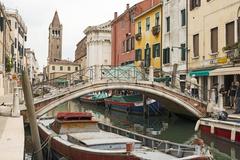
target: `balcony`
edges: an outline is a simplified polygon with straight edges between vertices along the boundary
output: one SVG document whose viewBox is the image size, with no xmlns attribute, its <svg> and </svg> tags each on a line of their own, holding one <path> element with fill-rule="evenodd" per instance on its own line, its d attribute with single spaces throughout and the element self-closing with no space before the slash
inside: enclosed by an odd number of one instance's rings
<svg viewBox="0 0 240 160">
<path fill-rule="evenodd" d="M 142 36 L 142 34 L 141 33 L 137 33 L 135 36 L 135 38 L 137 41 L 141 40 Z"/>
<path fill-rule="evenodd" d="M 155 25 L 157 26 L 152 27 L 152 33 L 155 37 L 156 36 L 160 33 L 160 25 Z"/>
<path fill-rule="evenodd" d="M 227 56 L 230 60 L 231 62 L 236 63 L 240 63 L 240 42 L 238 42 L 234 44 L 233 45 L 224 47 L 223 50 L 227 55 Z"/>
</svg>

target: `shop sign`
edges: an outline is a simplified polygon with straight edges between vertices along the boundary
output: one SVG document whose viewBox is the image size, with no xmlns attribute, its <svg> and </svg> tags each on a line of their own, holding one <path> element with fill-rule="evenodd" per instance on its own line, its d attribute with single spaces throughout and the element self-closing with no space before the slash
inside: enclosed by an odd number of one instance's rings
<svg viewBox="0 0 240 160">
<path fill-rule="evenodd" d="M 219 64 L 223 64 L 227 63 L 227 59 L 228 60 L 226 56 L 225 57 L 221 57 L 217 58 L 217 63 Z"/>
</svg>

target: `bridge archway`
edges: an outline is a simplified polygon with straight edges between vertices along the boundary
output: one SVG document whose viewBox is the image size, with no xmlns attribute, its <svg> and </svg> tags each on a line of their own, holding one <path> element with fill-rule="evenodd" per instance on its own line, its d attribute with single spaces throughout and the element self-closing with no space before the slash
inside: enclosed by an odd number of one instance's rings
<svg viewBox="0 0 240 160">
<path fill-rule="evenodd" d="M 109 82 L 104 82 L 84 85 L 69 92 L 60 98 L 57 99 L 47 105 L 38 111 L 37 112 L 37 116 L 39 117 L 51 110 L 55 108 L 59 105 L 66 102 L 84 95 L 89 93 L 96 92 L 104 90 L 120 89 L 137 91 L 145 94 L 150 97 L 154 97 L 154 98 L 159 100 L 168 110 L 172 112 L 190 117 L 200 118 L 200 117 L 204 116 L 203 112 L 202 112 L 198 109 L 194 107 L 194 104 L 187 101 L 185 100 L 187 99 L 182 99 L 175 95 L 170 91 L 168 91 L 161 85 L 156 84 L 152 83 L 146 84 L 146 82 L 141 84 L 141 83 L 118 82 L 111 82 L 107 81 Z"/>
</svg>

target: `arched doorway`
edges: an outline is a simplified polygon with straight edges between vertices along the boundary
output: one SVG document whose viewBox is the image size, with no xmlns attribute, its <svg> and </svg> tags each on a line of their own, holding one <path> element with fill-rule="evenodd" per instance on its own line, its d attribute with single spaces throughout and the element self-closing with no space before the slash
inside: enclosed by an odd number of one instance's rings
<svg viewBox="0 0 240 160">
<path fill-rule="evenodd" d="M 144 60 L 145 64 L 144 62 L 145 65 L 143 66 L 148 67 L 151 65 L 151 47 L 150 49 L 148 42 L 146 45 L 145 51 L 145 55 L 144 58 L 145 56 Z"/>
</svg>

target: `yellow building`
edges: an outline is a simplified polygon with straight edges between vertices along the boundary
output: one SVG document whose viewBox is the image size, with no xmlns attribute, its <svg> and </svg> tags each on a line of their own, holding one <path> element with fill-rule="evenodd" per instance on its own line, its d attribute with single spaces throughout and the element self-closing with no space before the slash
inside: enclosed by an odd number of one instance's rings
<svg viewBox="0 0 240 160">
<path fill-rule="evenodd" d="M 155 68 L 160 68 L 161 66 L 161 57 L 160 59 L 161 47 L 160 43 L 161 41 L 161 29 L 160 29 L 162 18 L 161 14 L 162 4 L 160 3 L 156 5 L 149 9 L 144 12 L 135 18 L 135 34 L 136 32 L 135 39 L 135 65 L 138 66 L 142 66 L 147 67 L 152 66 Z"/>
</svg>

